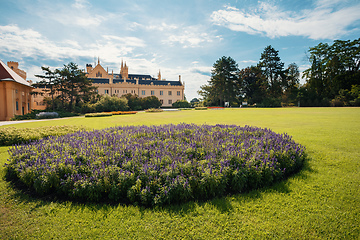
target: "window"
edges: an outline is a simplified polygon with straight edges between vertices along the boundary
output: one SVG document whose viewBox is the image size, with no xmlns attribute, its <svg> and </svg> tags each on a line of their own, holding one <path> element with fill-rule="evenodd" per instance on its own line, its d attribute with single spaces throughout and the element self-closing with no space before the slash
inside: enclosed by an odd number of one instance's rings
<svg viewBox="0 0 360 240">
<path fill-rule="evenodd" d="M 30 111 L 30 103 L 28 101 L 28 111 Z"/>
<path fill-rule="evenodd" d="M 172 100 L 168 100 L 168 104 L 172 104 Z"/>
<path fill-rule="evenodd" d="M 145 95 L 145 90 L 142 90 L 142 95 Z"/>
<path fill-rule="evenodd" d="M 151 90 L 151 95 L 155 95 L 155 91 L 153 90 Z"/>
<path fill-rule="evenodd" d="M 172 91 L 168 91 L 168 95 L 171 96 L 172 95 Z"/>
<path fill-rule="evenodd" d="M 107 89 L 105 89 L 105 94 L 109 94 L 109 90 Z"/>
<path fill-rule="evenodd" d="M 160 95 L 163 95 L 163 91 L 160 91 Z"/>
<path fill-rule="evenodd" d="M 18 101 L 16 101 L 16 111 L 20 110 L 19 109 Z"/>
<path fill-rule="evenodd" d="M 163 104 L 163 100 L 161 98 L 160 100 L 161 104 Z"/>
<path fill-rule="evenodd" d="M 177 96 L 180 96 L 180 91 L 177 91 Z"/>
<path fill-rule="evenodd" d="M 96 77 L 102 77 L 102 73 L 100 73 L 100 70 L 97 74 L 96 72 Z"/>
</svg>

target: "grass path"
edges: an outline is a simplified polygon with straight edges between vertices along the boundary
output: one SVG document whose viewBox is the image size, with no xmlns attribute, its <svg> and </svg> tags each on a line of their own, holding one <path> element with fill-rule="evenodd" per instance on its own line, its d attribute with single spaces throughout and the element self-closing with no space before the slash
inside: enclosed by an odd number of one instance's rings
<svg viewBox="0 0 360 240">
<path fill-rule="evenodd" d="M 149 209 L 133 206 L 94 204 L 83 204 L 68 202 L 50 202 L 43 199 L 32 198 L 25 194 L 12 188 L 8 182 L 0 178 L 0 239 L 168 239 L 255 239 L 289 239 L 360 239 L 360 108 L 281 108 L 277 109 L 237 109 L 151 113 L 95 118 L 78 117 L 56 121 L 46 121 L 11 125 L 18 128 L 57 125 L 81 125 L 97 129 L 119 125 L 131 125 L 177 123 L 184 122 L 189 123 L 226 124 L 249 125 L 268 128 L 280 133 L 285 132 L 293 136 L 294 140 L 305 146 L 311 158 L 309 164 L 298 174 L 269 188 L 265 188 L 246 193 L 203 202 L 192 202 L 170 207 Z M 3 177 L 3 166 L 7 158 L 7 147 L 0 147 L 0 170 Z"/>
</svg>

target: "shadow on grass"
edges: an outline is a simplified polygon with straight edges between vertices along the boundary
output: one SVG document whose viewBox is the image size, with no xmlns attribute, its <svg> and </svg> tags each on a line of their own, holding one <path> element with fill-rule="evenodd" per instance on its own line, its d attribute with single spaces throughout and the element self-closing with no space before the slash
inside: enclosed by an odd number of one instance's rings
<svg viewBox="0 0 360 240">
<path fill-rule="evenodd" d="M 88 210 L 95 212 L 102 212 L 105 218 L 115 209 L 120 206 L 125 207 L 132 207 L 137 208 L 141 215 L 148 211 L 159 212 L 167 212 L 170 216 L 173 215 L 183 216 L 195 212 L 198 207 L 204 207 L 209 204 L 222 213 L 229 213 L 234 210 L 233 203 L 235 202 L 239 203 L 257 200 L 263 198 L 263 195 L 269 193 L 282 193 L 287 194 L 291 193 L 291 185 L 290 181 L 293 179 L 297 179 L 302 181 L 307 179 L 312 174 L 317 172 L 316 170 L 312 169 L 309 162 L 312 160 L 308 160 L 304 162 L 303 168 L 298 172 L 286 178 L 271 185 L 252 190 L 242 193 L 236 194 L 232 194 L 222 197 L 217 197 L 209 200 L 199 201 L 190 201 L 185 203 L 149 208 L 141 206 L 135 206 L 129 203 L 118 203 L 106 201 L 100 203 L 81 201 L 77 201 L 69 200 L 68 198 L 59 196 L 55 194 L 49 194 L 44 196 L 40 196 L 20 182 L 7 181 L 4 176 L 2 177 L 11 193 L 7 196 L 12 199 L 17 200 L 18 203 L 27 204 L 31 204 L 30 212 L 35 211 L 40 208 L 54 203 L 58 204 L 65 205 L 69 208 L 69 213 Z"/>
</svg>

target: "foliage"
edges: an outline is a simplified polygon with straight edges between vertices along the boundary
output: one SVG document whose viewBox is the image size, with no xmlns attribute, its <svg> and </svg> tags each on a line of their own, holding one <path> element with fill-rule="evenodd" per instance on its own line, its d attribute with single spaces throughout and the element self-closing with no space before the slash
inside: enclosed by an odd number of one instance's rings
<svg viewBox="0 0 360 240">
<path fill-rule="evenodd" d="M 25 128 L 21 129 L 13 127 L 0 128 L 0 146 L 6 146 L 23 143 L 40 139 L 45 137 L 52 136 L 59 136 L 84 130 L 84 127 L 74 126 L 68 126 L 54 126 L 34 128 Z"/>
<path fill-rule="evenodd" d="M 205 107 L 195 107 L 195 110 L 207 110 L 209 108 Z"/>
<path fill-rule="evenodd" d="M 239 71 L 239 80 L 242 87 L 242 94 L 243 96 L 247 101 L 250 105 L 257 103 L 262 103 L 265 98 L 266 98 L 268 93 L 267 94 L 268 84 L 266 78 L 263 74 L 260 68 L 252 66 L 243 69 Z"/>
<path fill-rule="evenodd" d="M 114 114 L 110 112 L 103 112 L 101 113 L 89 113 L 85 114 L 85 117 L 100 117 L 111 116 Z"/>
<path fill-rule="evenodd" d="M 239 92 L 238 79 L 238 66 L 235 60 L 230 57 L 223 56 L 214 63 L 213 68 L 211 74 L 211 79 L 208 81 L 208 85 L 200 86 L 201 90 L 197 92 L 202 96 L 203 96 L 205 101 L 208 106 L 224 106 L 224 102 L 234 102 L 238 101 Z"/>
<path fill-rule="evenodd" d="M 191 105 L 188 101 L 184 100 L 179 100 L 172 104 L 172 107 L 177 108 L 190 108 L 191 106 Z"/>
<path fill-rule="evenodd" d="M 199 105 L 200 104 L 200 100 L 198 98 L 194 98 L 190 101 L 191 107 L 195 107 Z"/>
<path fill-rule="evenodd" d="M 284 64 L 281 60 L 278 54 L 278 51 L 274 49 L 271 45 L 270 45 L 265 48 L 263 53 L 261 55 L 260 62 L 258 63 L 258 67 L 261 68 L 263 74 L 265 75 L 268 82 L 270 96 L 273 97 L 277 97 L 281 96 L 283 88 L 285 85 L 284 83 L 285 79 Z"/>
<path fill-rule="evenodd" d="M 339 105 L 349 105 L 349 101 L 354 100 L 345 101 L 341 95 L 340 90 L 346 90 L 350 91 L 353 85 L 360 85 L 360 38 L 352 41 L 335 40 L 332 45 L 320 43 L 316 46 L 309 49 L 309 59 L 311 67 L 303 72 L 307 82 L 304 87 L 304 98 L 311 100 L 314 105 L 323 99 L 333 99 L 332 104 L 336 102 L 343 102 Z"/>
<path fill-rule="evenodd" d="M 247 67 L 243 69 L 239 70 L 235 61 L 229 57 L 223 57 L 214 64 L 211 78 L 208 85 L 203 85 L 198 93 L 204 97 L 204 102 L 205 106 L 224 106 L 223 102 L 229 102 L 231 106 L 239 106 L 242 101 L 247 101 L 250 105 L 263 106 L 270 106 L 272 107 L 284 105 L 296 105 L 299 83 L 299 77 L 300 75 L 298 66 L 294 63 L 290 64 L 287 69 L 284 69 L 284 65 L 279 56 L 278 52 L 270 45 L 264 49 L 259 62 L 256 66 Z"/>
<path fill-rule="evenodd" d="M 95 93 L 96 87 L 92 86 L 92 82 L 86 77 L 84 72 L 74 63 L 70 62 L 68 65 L 64 65 L 63 69 L 56 69 L 53 71 L 48 67 L 41 67 L 45 75 L 34 75 L 37 77 L 42 79 L 42 80 L 32 85 L 43 90 L 39 93 L 35 94 L 40 94 L 45 96 L 47 95 L 51 96 L 45 101 L 48 109 L 66 111 L 72 112 L 79 108 L 82 104 L 90 102 L 95 96 L 96 92 Z"/>
<path fill-rule="evenodd" d="M 143 110 L 142 102 L 141 98 L 140 98 L 136 95 L 134 95 L 130 93 L 124 95 L 121 97 L 125 97 L 128 101 L 128 103 L 129 109 L 134 111 Z"/>
<path fill-rule="evenodd" d="M 120 111 L 124 111 L 128 109 L 127 100 L 126 98 L 122 97 L 120 98 L 116 96 L 103 95 L 98 102 L 95 103 L 94 106 L 97 112 L 103 112 Z"/>
<path fill-rule="evenodd" d="M 32 110 L 28 113 L 23 115 L 16 115 L 12 118 L 10 119 L 11 121 L 26 120 L 34 119 L 36 118 L 36 114 L 40 113 L 43 110 Z"/>
<path fill-rule="evenodd" d="M 128 93 L 128 94 L 121 96 L 124 97 L 128 100 L 128 103 L 129 109 L 134 111 L 147 109 L 152 108 L 160 108 L 162 104 L 161 103 L 159 99 L 155 96 L 150 96 L 142 98 L 140 98 L 136 95 L 135 95 Z"/>
<path fill-rule="evenodd" d="M 150 96 L 142 98 L 141 99 L 141 105 L 142 109 L 159 108 L 160 108 L 162 104 L 161 103 L 159 99 L 155 96 Z"/>
<path fill-rule="evenodd" d="M 88 132 L 84 131 L 57 137 L 51 137 L 11 148 L 9 162 L 6 166 L 8 178 L 18 179 L 41 195 L 52 193 L 67 196 L 72 199 L 96 201 L 107 199 L 115 201 L 136 203 L 147 206 L 180 203 L 194 199 L 204 200 L 229 193 L 238 193 L 270 184 L 299 170 L 305 159 L 304 148 L 295 142 L 286 134 L 277 134 L 267 129 L 221 125 L 212 126 L 208 125 L 179 124 L 157 126 L 119 127 Z"/>
<path fill-rule="evenodd" d="M 163 110 L 159 108 L 151 108 L 146 110 L 145 111 L 145 112 L 152 113 L 163 112 Z"/>
</svg>

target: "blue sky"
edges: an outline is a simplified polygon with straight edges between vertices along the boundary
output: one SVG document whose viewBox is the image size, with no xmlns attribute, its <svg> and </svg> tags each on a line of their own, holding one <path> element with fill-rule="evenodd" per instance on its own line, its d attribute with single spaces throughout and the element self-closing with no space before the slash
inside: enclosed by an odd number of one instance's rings
<svg viewBox="0 0 360 240">
<path fill-rule="evenodd" d="M 212 66 L 216 60 L 223 56 L 229 56 L 236 60 L 240 68 L 256 64 L 259 60 L 262 52 L 266 46 L 271 45 L 278 51 L 282 61 L 287 65 L 294 62 L 299 66 L 301 71 L 309 67 L 306 55 L 307 50 L 321 42 L 332 43 L 335 39 L 352 40 L 360 38 L 360 0 L 294 0 L 290 1 L 280 0 L 258 1 L 243 0 L 231 1 L 199 0 L 161 0 L 155 1 L 143 0 L 121 1 L 113 0 L 107 1 L 75 0 L 52 1 L 40 0 L 14 0 L 10 1 L 0 0 L 0 60 L 5 61 L 18 61 L 21 69 L 26 71 L 29 79 L 36 81 L 34 74 L 41 73 L 41 66 L 60 68 L 71 61 L 77 63 L 80 68 L 85 68 L 85 64 L 92 63 L 99 57 L 103 67 L 116 73 L 120 71 L 120 64 L 123 59 L 129 67 L 129 73 L 148 74 L 156 76 L 160 69 L 163 77 L 168 80 L 177 80 L 179 74 L 185 82 L 185 94 L 188 100 L 198 96 L 197 91 L 209 80 Z"/>
</svg>

